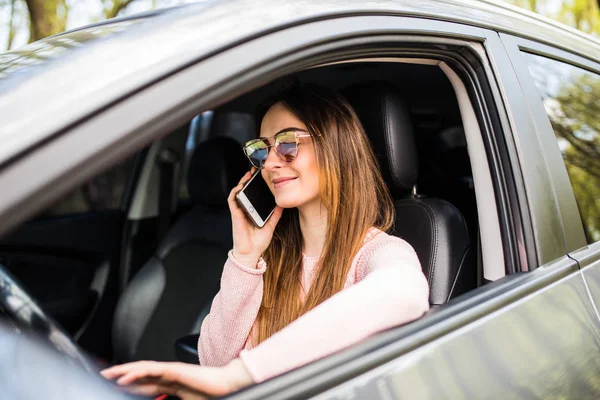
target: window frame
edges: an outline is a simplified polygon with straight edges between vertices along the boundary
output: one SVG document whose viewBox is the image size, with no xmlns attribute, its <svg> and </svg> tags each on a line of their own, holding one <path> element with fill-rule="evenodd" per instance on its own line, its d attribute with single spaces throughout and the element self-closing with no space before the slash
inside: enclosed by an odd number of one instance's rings
<svg viewBox="0 0 600 400">
<path fill-rule="evenodd" d="M 81 190 L 83 186 L 90 184 L 89 180 L 77 186 L 69 192 L 60 196 L 56 202 L 46 209 L 44 213 L 31 220 L 35 222 L 53 219 L 69 218 L 92 214 L 103 213 L 125 213 L 128 209 L 131 203 L 134 191 L 135 185 L 139 176 L 146 152 L 146 148 L 127 158 L 96 175 L 92 178 L 94 179 L 107 174 L 113 172 L 116 167 L 123 168 L 123 164 L 129 164 L 123 184 L 123 188 L 116 203 L 110 207 L 101 208 L 58 213 L 46 213 L 47 210 L 52 208 L 74 195 L 75 191 Z"/>
<path fill-rule="evenodd" d="M 522 185 L 518 194 L 520 202 L 526 202 L 528 206 L 522 206 L 520 218 L 523 222 L 525 232 L 531 235 L 528 239 L 534 242 L 535 256 L 529 252 L 532 246 L 527 246 L 527 240 L 523 241 L 529 262 L 529 270 L 551 263 L 565 256 L 564 234 L 556 203 L 548 200 L 554 198 L 551 176 L 546 166 L 543 149 L 540 144 L 536 127 L 525 96 L 518 80 L 506 47 L 501 38 L 502 34 L 494 31 L 486 31 L 486 46 L 500 94 L 496 96 L 501 98 L 497 107 L 504 107 L 504 111 L 508 117 L 505 123 L 510 125 L 510 131 L 505 135 L 512 145 L 509 149 L 514 148 L 514 153 L 510 155 L 516 160 L 515 172 L 520 174 L 518 182 Z M 531 232 L 526 231 L 527 227 L 531 227 Z M 520 217 L 516 217 L 517 223 Z"/>
<path fill-rule="evenodd" d="M 142 100 L 142 106 L 148 110 L 144 116 L 126 116 L 115 107 L 110 108 L 96 117 L 84 122 L 70 132 L 79 131 L 80 127 L 90 125 L 95 121 L 112 118 L 112 114 L 119 114 L 123 120 L 128 120 L 129 124 L 123 124 L 111 130 L 113 140 L 120 136 L 127 136 L 127 130 L 137 129 L 134 141 L 141 142 L 144 136 L 168 132 L 176 124 L 181 123 L 182 115 L 188 120 L 197 114 L 198 109 L 213 109 L 227 91 L 239 84 L 239 80 L 246 80 L 246 86 L 257 85 L 261 83 L 259 76 L 261 69 L 247 70 L 236 60 L 231 69 L 246 73 L 244 78 L 229 80 L 229 84 L 204 88 L 200 85 L 193 87 L 180 87 L 170 90 L 164 88 L 175 84 L 170 81 L 181 81 L 180 76 L 190 75 L 189 79 L 195 79 L 199 74 L 193 71 L 202 69 L 205 76 L 200 75 L 205 81 L 209 82 L 219 76 L 237 76 L 224 68 L 215 68 L 216 59 L 220 57 L 212 57 L 159 82 L 144 91 L 142 97 L 151 97 L 152 92 L 161 91 L 170 92 L 164 96 L 170 99 L 151 106 L 148 101 Z M 389 33 L 402 36 L 392 36 L 389 41 L 424 43 L 430 42 L 441 43 L 448 37 L 452 40 L 485 41 L 484 29 L 447 22 L 405 17 L 365 16 L 361 17 L 348 16 L 343 18 L 334 18 L 323 22 L 322 33 L 332 40 L 344 40 L 354 38 L 374 38 L 375 33 L 386 39 Z M 328 46 L 324 39 L 313 32 L 305 38 L 297 37 L 295 31 L 304 30 L 310 33 L 311 26 L 318 25 L 317 21 L 285 29 L 276 33 L 286 37 L 283 41 L 272 40 L 275 45 L 267 52 L 257 44 L 261 39 L 253 40 L 243 45 L 253 49 L 246 52 L 253 57 L 246 57 L 248 66 L 255 59 L 274 57 L 277 53 L 283 51 L 283 56 L 301 59 L 314 51 L 310 46 L 324 48 Z M 504 213 L 504 221 L 510 226 L 502 232 L 512 232 L 511 221 L 515 221 L 514 214 L 510 215 L 502 208 L 511 201 L 498 201 L 499 214 Z M 107 138 L 104 127 L 104 135 L 87 134 L 95 141 L 90 141 L 88 147 L 95 145 L 101 146 L 111 138 Z M 112 156 L 117 157 L 124 153 L 125 146 L 114 146 Z M 352 26 L 352 20 L 360 17 L 366 25 L 360 27 Z M 284 53 L 291 46 L 296 46 L 300 51 L 294 55 Z M 172 106 L 186 96 L 190 99 L 184 105 Z M 75 178 L 88 170 L 74 170 L 71 177 Z M 350 51 L 357 52 L 361 44 L 359 39 L 354 41 L 355 49 Z M 286 68 L 301 69 L 302 65 L 293 65 L 289 63 Z M 278 61 L 273 61 L 269 69 L 276 70 Z M 529 211 L 519 210 L 521 216 L 529 216 Z M 489 164 L 500 163 L 499 159 L 491 158 Z M 320 57 L 326 62 L 328 55 L 324 51 Z M 119 104 L 126 104 L 129 99 L 140 97 L 133 95 Z M 167 107 L 174 107 L 168 115 L 164 114 Z M 517 256 L 512 255 L 504 259 L 515 261 Z M 505 244 L 514 254 L 515 246 Z M 158 119 L 153 113 L 163 114 L 163 119 Z M 85 157 L 85 152 L 78 154 L 79 159 Z M 66 140 L 66 134 L 55 142 Z M 419 32 L 419 37 L 410 36 L 415 32 Z M 503 131 L 510 128 L 504 123 Z M 502 167 L 496 167 L 496 171 L 502 171 Z M 496 189 L 506 192 L 505 187 Z M 389 21 L 381 26 L 380 21 Z M 332 49 L 340 44 L 331 44 Z M 284 75 L 287 71 L 281 70 L 280 74 Z M 229 98 L 237 94 L 228 93 Z M 238 87 L 238 93 L 245 89 Z"/>
<path fill-rule="evenodd" d="M 505 79 L 513 77 L 512 69 L 498 76 L 497 60 L 508 61 L 497 33 L 461 24 L 418 18 L 390 16 L 348 17 L 310 22 L 250 40 L 179 71 L 142 91 L 129 96 L 78 125 L 12 165 L 0 178 L 0 187 L 28 175 L 40 160 L 65 159 L 65 163 L 52 165 L 44 174 L 21 185 L 14 195 L 27 199 L 27 203 L 13 208 L 14 213 L 6 218 L 8 225 L 26 217 L 26 209 L 40 208 L 47 199 L 36 195 L 49 193 L 52 185 L 57 185 L 55 192 L 60 194 L 97 172 L 173 130 L 185 120 L 190 120 L 201 109 L 208 110 L 237 95 L 260 85 L 269 70 L 285 75 L 293 65 L 295 70 L 304 66 L 303 62 L 291 63 L 291 59 L 308 60 L 317 50 L 324 63 L 327 49 L 336 50 L 338 45 L 350 57 L 365 49 L 370 39 L 374 43 L 384 37 L 406 42 L 443 44 L 445 39 L 484 43 L 487 57 L 494 59 L 494 70 L 482 71 L 491 86 L 490 98 L 494 100 L 498 114 L 499 134 L 507 143 L 509 161 L 515 170 L 510 173 L 519 174 L 515 137 L 522 124 L 528 124 L 528 116 L 518 116 L 518 121 L 502 107 L 507 98 L 511 109 L 522 100 L 522 93 L 501 89 L 506 86 Z M 299 398 L 324 390 L 451 333 L 481 320 L 482 316 L 503 310 L 513 303 L 565 277 L 573 278 L 577 268 L 570 259 L 563 256 L 546 269 L 539 269 L 529 274 L 511 274 L 495 284 L 486 285 L 462 296 L 460 301 L 452 303 L 424 319 L 390 331 L 376 339 L 367 341 L 341 354 L 276 379 L 245 392 L 246 398 L 259 398 L 265 393 L 277 393 L 286 388 Z M 527 218 L 539 210 L 528 209 L 519 203 L 517 214 L 522 213 L 519 223 L 527 226 Z M 9 199 L 0 204 L 0 217 L 7 215 L 6 210 L 11 210 Z M 73 147 L 81 149 L 74 157 L 64 158 Z M 470 90 L 482 82 L 474 81 L 467 84 Z M 502 160 L 491 160 L 502 170 Z M 478 115 L 483 107 L 474 103 Z M 459 74 L 464 80 L 471 72 Z M 518 192 L 518 202 L 525 201 Z M 515 215 L 506 212 L 505 219 Z M 511 203 L 506 197 L 501 202 Z"/>
<path fill-rule="evenodd" d="M 538 132 L 540 143 L 544 150 L 544 155 L 547 160 L 547 167 L 551 173 L 553 188 L 563 229 L 566 248 L 569 253 L 588 246 L 581 217 L 569 176 L 549 118 L 543 104 L 540 93 L 529 70 L 527 59 L 522 56 L 522 52 L 533 54 L 580 68 L 600 76 L 600 64 L 590 59 L 556 48 L 527 39 L 505 34 L 500 34 L 510 58 L 514 69 L 532 114 Z"/>
</svg>

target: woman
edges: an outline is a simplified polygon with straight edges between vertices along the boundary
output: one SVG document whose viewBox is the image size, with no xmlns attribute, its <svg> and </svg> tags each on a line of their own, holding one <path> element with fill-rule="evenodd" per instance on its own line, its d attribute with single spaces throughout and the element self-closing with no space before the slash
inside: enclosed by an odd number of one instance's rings
<svg viewBox="0 0 600 400">
<path fill-rule="evenodd" d="M 338 94 L 318 86 L 293 86 L 276 95 L 259 114 L 260 138 L 245 144 L 245 151 L 254 166 L 262 169 L 261 173 L 275 197 L 277 206 L 264 228 L 255 228 L 235 202 L 235 195 L 251 175 L 250 170 L 231 192 L 228 199 L 233 225 L 233 246 L 223 270 L 221 287 L 202 326 L 198 348 L 201 366 L 177 363 L 136 362 L 103 370 L 104 376 L 131 387 L 134 392 L 152 395 L 162 393 L 176 394 L 184 398 L 206 395 L 221 395 L 270 378 L 347 347 L 379 331 L 414 320 L 428 310 L 428 286 L 413 248 L 402 239 L 385 234 L 394 221 L 394 207 L 365 133 L 351 106 Z"/>
</svg>

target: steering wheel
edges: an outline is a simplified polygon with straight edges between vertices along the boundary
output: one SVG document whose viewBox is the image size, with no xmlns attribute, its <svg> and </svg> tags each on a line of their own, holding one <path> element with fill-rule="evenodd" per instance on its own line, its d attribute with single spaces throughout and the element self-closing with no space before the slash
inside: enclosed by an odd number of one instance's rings
<svg viewBox="0 0 600 400">
<path fill-rule="evenodd" d="M 77 346 L 63 328 L 50 316 L 46 314 L 38 304 L 27 292 L 17 280 L 11 275 L 3 264 L 0 264 L 0 308 L 11 320 L 15 322 L 18 328 L 31 331 L 46 338 L 60 353 L 64 354 L 86 369 L 91 372 L 97 373 L 98 369 Z"/>
</svg>

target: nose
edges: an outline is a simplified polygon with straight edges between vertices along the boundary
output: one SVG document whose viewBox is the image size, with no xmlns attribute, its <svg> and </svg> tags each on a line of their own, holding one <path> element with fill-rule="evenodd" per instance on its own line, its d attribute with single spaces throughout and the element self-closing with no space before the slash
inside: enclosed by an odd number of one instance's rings
<svg viewBox="0 0 600 400">
<path fill-rule="evenodd" d="M 268 149 L 270 150 L 269 151 L 267 157 L 263 164 L 264 168 L 267 170 L 272 170 L 283 167 L 283 162 L 280 160 L 275 151 L 274 146 L 273 146 Z"/>
</svg>

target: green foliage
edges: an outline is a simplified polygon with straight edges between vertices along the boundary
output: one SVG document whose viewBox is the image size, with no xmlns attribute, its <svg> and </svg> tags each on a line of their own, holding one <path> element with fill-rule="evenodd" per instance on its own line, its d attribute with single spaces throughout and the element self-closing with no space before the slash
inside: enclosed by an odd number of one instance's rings
<svg viewBox="0 0 600 400">
<path fill-rule="evenodd" d="M 563 4 L 558 17 L 559 21 L 575 27 L 578 29 L 588 33 L 600 34 L 600 12 L 598 3 L 594 0 L 571 0 L 564 3 Z"/>
<path fill-rule="evenodd" d="M 563 0 L 561 3 L 553 0 L 504 0 L 509 3 L 538 13 L 550 18 L 554 19 L 587 33 L 595 35 L 600 35 L 600 4 L 599 0 Z"/>
<path fill-rule="evenodd" d="M 0 47 L 0 51 L 11 49 L 16 30 L 29 29 L 30 33 L 29 43 L 60 32 L 66 28 L 69 17 L 70 6 L 74 7 L 78 0 L 0 0 L 0 9 L 8 10 L 8 37 L 6 42 Z M 600 0 L 564 0 L 560 2 L 556 0 L 504 0 L 510 3 L 560 21 L 590 34 L 600 36 Z M 96 0 L 102 7 L 103 12 L 99 15 L 90 15 L 87 22 L 95 22 L 116 17 L 132 3 L 140 0 Z M 183 0 L 148 0 L 143 5 L 152 9 L 181 3 Z M 24 17 L 15 14 L 13 10 L 24 10 Z M 21 20 L 26 20 L 29 24 L 17 23 Z"/>
<path fill-rule="evenodd" d="M 581 215 L 588 242 L 600 241 L 600 118 L 600 75 L 585 70 L 574 66 L 540 56 L 523 53 L 528 63 L 530 71 L 543 100 L 562 153 Z"/>
<path fill-rule="evenodd" d="M 578 73 L 575 78 L 564 82 L 556 98 L 560 105 L 561 112 L 550 116 L 556 136 L 563 139 L 569 144 L 564 146 L 563 155 L 586 230 L 586 235 L 590 242 L 600 241 L 600 96 L 600 77 L 589 73 Z"/>
<path fill-rule="evenodd" d="M 105 18 L 108 19 L 116 17 L 125 7 L 135 0 L 103 0 Z"/>
<path fill-rule="evenodd" d="M 76 0 L 0 0 L 0 10 L 7 10 L 8 22 L 7 30 L 8 36 L 6 42 L 0 47 L 0 51 L 5 50 L 10 50 L 13 46 L 13 42 L 17 31 L 29 30 L 29 41 L 30 43 L 64 31 L 67 27 L 67 23 L 69 19 L 70 8 L 76 4 Z M 137 0 L 97 0 L 102 6 L 103 13 L 96 18 L 90 16 L 89 22 L 103 20 L 113 18 L 117 16 L 130 4 Z M 153 9 L 157 6 L 156 1 L 150 3 Z M 18 12 L 23 11 L 22 15 Z"/>
</svg>

